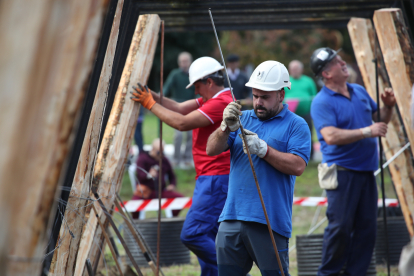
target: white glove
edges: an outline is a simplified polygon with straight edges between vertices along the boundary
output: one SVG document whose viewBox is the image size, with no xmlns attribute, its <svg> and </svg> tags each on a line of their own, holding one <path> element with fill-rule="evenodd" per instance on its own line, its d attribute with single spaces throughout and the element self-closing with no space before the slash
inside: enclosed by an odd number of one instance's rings
<svg viewBox="0 0 414 276">
<path fill-rule="evenodd" d="M 228 127 L 232 133 L 233 132 L 237 130 L 240 126 L 240 122 L 239 118 L 242 114 L 241 110 L 240 112 L 241 106 L 238 100 L 236 104 L 236 102 L 230 102 L 224 110 L 223 113 L 223 120 L 220 127 L 223 132 L 224 132 Z"/>
<path fill-rule="evenodd" d="M 267 154 L 268 150 L 268 146 L 266 142 L 258 137 L 259 136 L 255 133 L 246 129 L 244 129 L 245 136 L 246 138 L 246 142 L 249 148 L 250 154 L 255 154 L 261 158 L 264 158 Z M 242 137 L 242 136 L 241 132 L 239 135 L 243 142 L 243 150 L 247 155 L 246 146 Z"/>
</svg>

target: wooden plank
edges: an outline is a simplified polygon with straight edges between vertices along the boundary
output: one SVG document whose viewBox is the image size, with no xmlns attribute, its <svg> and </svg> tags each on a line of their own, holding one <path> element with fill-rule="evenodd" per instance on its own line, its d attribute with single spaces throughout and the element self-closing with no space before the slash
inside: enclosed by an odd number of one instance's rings
<svg viewBox="0 0 414 276">
<path fill-rule="evenodd" d="M 24 100 L 18 108 L 19 114 L 16 126 L 19 131 L 18 135 L 26 138 L 13 140 L 10 146 L 14 147 L 13 143 L 23 142 L 15 146 L 18 150 L 12 153 L 23 159 L 21 163 L 12 164 L 19 176 L 19 183 L 5 182 L 19 192 L 18 198 L 7 208 L 12 210 L 11 216 L 13 219 L 11 236 L 9 275 L 31 275 L 40 273 L 47 237 L 50 214 L 61 173 L 65 166 L 65 161 L 72 143 L 74 130 L 85 90 L 84 88 L 90 70 L 102 20 L 103 1 L 99 0 L 84 1 L 78 0 L 60 1 L 45 1 L 36 7 L 15 1 L 6 8 L 5 12 L 21 12 L 16 18 L 7 25 L 20 40 L 20 44 L 26 44 L 27 39 L 24 35 L 29 33 L 28 38 L 34 40 L 30 45 L 31 60 L 23 71 L 23 79 L 18 73 L 10 80 L 18 83 L 23 92 Z M 29 34 L 33 31 L 31 25 L 27 25 L 21 37 L 13 25 L 33 12 L 38 18 L 38 25 L 33 35 Z M 16 60 L 26 58 L 28 54 L 23 51 Z M 9 89 L 18 93 L 15 89 Z"/>
<path fill-rule="evenodd" d="M 405 131 L 411 144 L 411 152 L 414 153 L 414 130 L 412 127 L 412 119 L 410 115 L 411 90 L 414 80 L 414 50 L 409 38 L 402 13 L 400 9 L 381 9 L 374 12 L 374 23 L 378 39 L 383 55 L 384 61 L 392 87 L 394 91 L 395 95 Z M 414 175 L 411 171 L 406 177 L 410 178 L 410 182 L 402 183 L 403 188 L 407 204 L 410 210 L 412 217 L 414 216 L 414 195 L 412 183 L 414 182 Z M 405 157 L 411 161 L 411 157 L 406 153 Z"/>
<path fill-rule="evenodd" d="M 115 193 L 119 190 L 126 160 L 139 111 L 139 105 L 134 104 L 130 99 L 129 92 L 137 82 L 146 83 L 151 69 L 159 32 L 160 20 L 158 15 L 153 15 L 147 14 L 139 17 L 132 40 L 131 44 L 120 82 L 115 97 L 114 101 L 102 141 L 94 170 L 93 181 L 93 185 L 107 208 L 111 210 L 115 197 Z M 89 253 L 90 260 L 95 260 L 96 250 L 89 252 L 94 238 L 90 233 L 95 233 L 97 225 L 95 222 L 87 232 L 82 235 L 82 239 L 79 249 L 76 263 L 75 274 L 84 272 L 86 257 Z M 98 228 L 95 235 L 99 234 Z"/>
<path fill-rule="evenodd" d="M 373 60 L 375 57 L 375 36 L 371 21 L 369 19 L 353 18 L 348 22 L 348 31 L 350 35 L 356 59 L 363 78 L 366 89 L 374 101 L 376 101 L 375 64 Z M 413 193 L 414 179 L 409 176 L 414 174 L 414 169 L 410 159 L 408 149 L 405 154 L 402 154 L 389 165 L 390 170 L 400 204 L 410 235 L 413 236 L 414 231 L 413 227 L 414 205 L 412 200 L 407 200 Z M 400 148 L 406 144 L 403 128 L 397 114 L 397 108 L 395 108 L 394 113 L 388 126 L 388 130 L 386 138 L 382 140 L 385 155 L 389 160 Z M 378 75 L 378 85 L 380 93 L 384 92 L 384 88 L 392 86 L 388 82 L 385 68 L 381 66 L 382 62 L 381 52 L 377 46 L 379 62 Z M 384 106 L 381 100 L 380 106 Z"/>
<path fill-rule="evenodd" d="M 88 198 L 89 194 L 94 162 L 95 162 L 100 133 L 104 107 L 106 102 L 107 93 L 111 76 L 112 68 L 119 32 L 119 28 L 124 0 L 119 0 L 117 5 L 102 69 L 100 78 L 83 143 L 71 190 L 70 196 L 68 200 L 65 216 L 66 223 L 61 226 L 60 233 L 60 237 L 65 237 L 61 242 L 60 247 L 55 251 L 50 270 L 51 275 L 73 275 L 76 259 L 78 249 L 85 223 L 86 205 L 91 203 L 80 198 Z M 68 235 L 68 230 L 68 226 L 74 234 L 74 238 Z"/>
<path fill-rule="evenodd" d="M 36 59 L 39 36 L 42 31 L 44 19 L 48 17 L 50 10 L 50 0 L 34 0 L 29 2 L 22 0 L 5 0 L 0 2 L 0 35 L 1 39 L 0 48 L 0 82 L 2 86 L 2 92 L 0 92 L 0 209 L 0 220 L 2 224 L 0 235 L 0 275 L 6 275 L 9 249 L 11 244 L 10 236 L 13 229 L 12 220 L 19 203 L 19 192 L 25 187 L 23 171 L 28 161 L 26 153 L 29 143 L 33 140 L 27 134 L 31 133 L 28 128 L 35 118 L 26 118 L 25 109 L 32 97 L 37 98 L 42 95 L 42 91 L 34 89 L 28 89 Z M 34 100 L 30 109 L 39 109 L 38 101 Z"/>
<path fill-rule="evenodd" d="M 384 58 L 384 60 L 392 86 L 394 90 L 399 108 L 408 137 L 410 143 L 414 146 L 414 132 L 412 128 L 412 119 L 410 115 L 411 89 L 414 82 L 414 50 L 408 34 L 403 15 L 400 9 L 393 8 L 391 9 L 383 9 L 375 11 L 374 16 L 374 23 L 377 33 L 379 42 Z M 414 148 L 412 145 L 411 150 L 414 155 Z"/>
</svg>

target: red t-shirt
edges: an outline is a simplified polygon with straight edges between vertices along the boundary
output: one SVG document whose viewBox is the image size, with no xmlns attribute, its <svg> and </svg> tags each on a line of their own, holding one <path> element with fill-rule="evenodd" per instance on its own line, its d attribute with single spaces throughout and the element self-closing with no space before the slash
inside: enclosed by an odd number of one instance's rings
<svg viewBox="0 0 414 276">
<path fill-rule="evenodd" d="M 204 103 L 202 98 L 195 99 L 199 106 L 198 111 L 202 113 L 212 124 L 206 127 L 198 128 L 193 130 L 193 155 L 196 172 L 196 179 L 201 175 L 222 175 L 229 174 L 230 170 L 230 151 L 228 150 L 216 156 L 208 156 L 206 153 L 206 147 L 209 136 L 219 127 L 222 121 L 224 108 L 233 100 L 229 89 L 227 88 L 216 94 L 210 99 L 205 102 Z"/>
</svg>

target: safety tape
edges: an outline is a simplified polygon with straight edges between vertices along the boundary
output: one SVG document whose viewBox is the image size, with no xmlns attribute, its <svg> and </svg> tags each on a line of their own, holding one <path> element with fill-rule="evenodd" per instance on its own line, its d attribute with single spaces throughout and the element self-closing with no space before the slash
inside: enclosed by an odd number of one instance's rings
<svg viewBox="0 0 414 276">
<path fill-rule="evenodd" d="M 148 200 L 132 200 L 124 202 L 125 206 L 125 210 L 129 212 L 146 211 L 158 211 L 158 199 L 150 199 Z M 161 210 L 180 210 L 190 208 L 192 203 L 192 198 L 188 197 L 183 197 L 179 198 L 175 198 L 161 199 Z M 314 207 L 315 206 L 327 206 L 327 197 L 293 197 L 293 205 Z M 395 207 L 399 206 L 398 199 L 386 199 L 385 203 L 387 207 Z M 382 207 L 382 201 L 380 198 L 378 201 L 378 207 Z"/>
</svg>

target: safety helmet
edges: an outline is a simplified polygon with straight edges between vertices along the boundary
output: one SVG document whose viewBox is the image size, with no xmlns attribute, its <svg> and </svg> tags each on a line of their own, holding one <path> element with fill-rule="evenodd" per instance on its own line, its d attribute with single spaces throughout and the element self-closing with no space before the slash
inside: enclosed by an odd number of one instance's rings
<svg viewBox="0 0 414 276">
<path fill-rule="evenodd" d="M 192 86 L 195 82 L 204 78 L 220 70 L 224 69 L 224 68 L 218 61 L 213 58 L 209 57 L 201 57 L 197 59 L 191 64 L 191 65 L 189 69 L 189 79 L 190 83 L 186 87 L 187 89 Z"/>
<path fill-rule="evenodd" d="M 270 60 L 262 63 L 258 66 L 256 68 L 250 77 L 249 82 L 245 84 L 248 87 L 254 88 L 265 91 L 277 91 L 285 87 L 291 88 L 291 84 L 288 71 L 286 67 L 282 63 L 275 61 Z"/>
<path fill-rule="evenodd" d="M 323 47 L 325 48 L 320 48 L 314 51 L 311 57 L 310 61 L 310 65 L 313 72 L 315 76 L 318 76 L 322 71 L 323 67 L 333 59 L 338 53 L 341 49 L 337 50 L 339 51 L 334 51 L 334 50 L 328 47 Z"/>
</svg>

